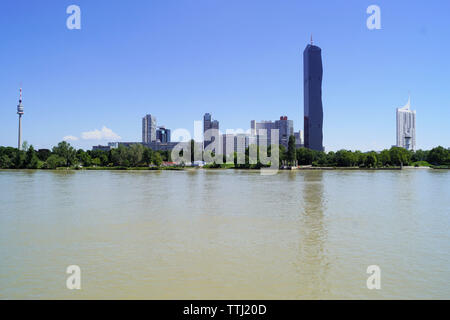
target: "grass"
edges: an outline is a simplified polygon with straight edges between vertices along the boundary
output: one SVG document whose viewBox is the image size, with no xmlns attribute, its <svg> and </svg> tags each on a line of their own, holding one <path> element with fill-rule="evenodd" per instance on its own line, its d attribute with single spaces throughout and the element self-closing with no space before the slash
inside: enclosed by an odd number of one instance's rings
<svg viewBox="0 0 450 320">
<path fill-rule="evenodd" d="M 412 163 L 411 162 L 411 166 L 418 167 L 429 167 L 432 165 L 426 161 L 417 161 Z"/>
</svg>

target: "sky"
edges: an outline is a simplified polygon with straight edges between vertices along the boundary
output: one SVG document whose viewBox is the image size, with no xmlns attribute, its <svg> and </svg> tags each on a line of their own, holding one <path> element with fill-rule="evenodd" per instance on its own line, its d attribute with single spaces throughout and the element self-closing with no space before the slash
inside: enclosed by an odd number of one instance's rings
<svg viewBox="0 0 450 320">
<path fill-rule="evenodd" d="M 417 149 L 428 149 L 440 145 L 449 147 L 450 135 L 450 18 L 450 2 L 446 0 L 411 1 L 349 0 L 344 1 L 256 0 L 93 0 L 2 0 L 0 12 L 0 146 L 16 146 L 18 118 L 16 111 L 20 85 L 23 89 L 24 115 L 22 119 L 23 139 L 36 148 L 49 148 L 66 138 L 74 147 L 87 149 L 111 141 L 141 141 L 141 125 L 144 114 L 154 114 L 159 125 L 172 129 L 185 128 L 193 133 L 194 121 L 202 120 L 203 114 L 208 112 L 220 122 L 220 129 L 249 129 L 251 120 L 275 120 L 284 115 L 293 120 L 295 130 L 303 130 L 303 51 L 313 35 L 314 44 L 322 48 L 323 69 L 324 145 L 327 151 L 343 149 L 368 151 L 389 148 L 396 142 L 395 109 L 406 104 L 410 93 L 412 109 L 417 111 L 416 121 Z M 378 5 L 381 13 L 381 29 L 369 30 L 366 24 L 368 5 Z M 74 3 L 81 9 L 81 29 L 68 29 L 66 8 Z"/>
</svg>

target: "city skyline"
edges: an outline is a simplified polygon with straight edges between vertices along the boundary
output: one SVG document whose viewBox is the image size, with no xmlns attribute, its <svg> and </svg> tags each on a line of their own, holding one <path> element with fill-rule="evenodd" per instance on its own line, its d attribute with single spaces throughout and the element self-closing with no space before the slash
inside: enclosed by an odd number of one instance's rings
<svg viewBox="0 0 450 320">
<path fill-rule="evenodd" d="M 324 129 L 324 146 L 327 151 L 345 149 L 368 151 L 387 148 L 396 143 L 394 109 L 403 102 L 408 90 L 414 97 L 414 104 L 421 117 L 417 122 L 417 149 L 428 149 L 438 145 L 445 145 L 450 138 L 445 119 L 450 116 L 447 105 L 450 98 L 444 84 L 450 65 L 444 54 L 449 45 L 441 40 L 449 37 L 449 30 L 439 16 L 449 4 L 441 1 L 438 11 L 430 5 L 405 2 L 391 3 L 381 0 L 382 30 L 368 30 L 365 24 L 367 6 L 353 2 L 323 6 L 289 1 L 280 6 L 267 1 L 225 4 L 200 2 L 194 5 L 180 0 L 176 9 L 169 4 L 139 2 L 139 8 L 126 7 L 124 12 L 120 1 L 112 6 L 109 17 L 118 22 L 114 25 L 104 23 L 102 5 L 80 1 L 83 17 L 82 30 L 72 31 L 65 29 L 65 5 L 37 4 L 21 1 L 6 1 L 0 24 L 6 50 L 2 50 L 0 57 L 6 63 L 0 85 L 4 94 L 0 96 L 0 145 L 17 146 L 17 88 L 23 83 L 27 115 L 23 120 L 23 139 L 37 148 L 47 148 L 67 137 L 79 140 L 68 140 L 74 146 L 85 149 L 111 141 L 110 137 L 123 141 L 139 141 L 140 131 L 137 119 L 150 112 L 172 129 L 185 128 L 192 132 L 193 123 L 206 111 L 212 112 L 225 128 L 247 130 L 251 119 L 277 119 L 282 113 L 294 121 L 295 132 L 302 128 L 301 51 L 312 32 L 315 40 L 324 50 L 323 61 L 326 72 L 323 79 Z M 28 28 L 13 18 L 34 23 L 35 28 Z M 278 26 L 269 23 L 275 15 Z M 245 24 L 250 14 L 252 24 Z M 260 11 L 253 13 L 255 3 Z M 144 25 L 150 16 L 152 23 Z M 421 21 L 417 26 L 411 21 Z M 182 45 L 184 53 L 178 51 Z"/>
</svg>

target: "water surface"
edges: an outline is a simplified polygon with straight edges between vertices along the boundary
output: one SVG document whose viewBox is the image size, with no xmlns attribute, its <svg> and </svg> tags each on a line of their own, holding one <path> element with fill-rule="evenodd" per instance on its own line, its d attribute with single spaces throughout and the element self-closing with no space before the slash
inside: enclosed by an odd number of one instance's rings
<svg viewBox="0 0 450 320">
<path fill-rule="evenodd" d="M 405 299 L 450 298 L 450 209 L 450 171 L 441 170 L 365 171 L 312 171 L 282 172 L 274 176 L 262 176 L 256 171 L 213 170 L 165 171 L 19 171 L 0 170 L 0 299 L 102 298 L 153 299 Z M 66 289 L 66 268 L 70 265 L 79 265 L 82 271 L 82 290 Z M 367 290 L 368 265 L 378 265 L 381 269 L 381 290 Z"/>
</svg>

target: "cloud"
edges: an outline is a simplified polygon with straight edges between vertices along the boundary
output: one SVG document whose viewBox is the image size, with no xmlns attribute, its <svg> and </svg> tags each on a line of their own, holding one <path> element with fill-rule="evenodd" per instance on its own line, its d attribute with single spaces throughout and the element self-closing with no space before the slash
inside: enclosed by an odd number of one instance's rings
<svg viewBox="0 0 450 320">
<path fill-rule="evenodd" d="M 105 140 L 116 141 L 121 139 L 121 137 L 105 126 L 103 126 L 101 130 L 96 129 L 92 131 L 82 132 L 81 137 L 84 140 Z"/>
<path fill-rule="evenodd" d="M 67 141 L 77 141 L 78 139 L 79 138 L 71 135 L 69 135 L 62 138 L 64 139 L 62 140 Z"/>
</svg>

